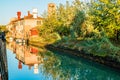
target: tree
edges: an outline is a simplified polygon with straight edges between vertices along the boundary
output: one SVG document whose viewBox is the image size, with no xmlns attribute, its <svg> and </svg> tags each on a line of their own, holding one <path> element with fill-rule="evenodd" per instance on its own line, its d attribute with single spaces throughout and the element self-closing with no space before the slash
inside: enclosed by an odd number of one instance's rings
<svg viewBox="0 0 120 80">
<path fill-rule="evenodd" d="M 80 2 L 80 0 L 75 0 L 73 4 L 73 7 L 74 15 L 72 19 L 71 28 L 71 35 L 73 35 L 73 37 L 77 37 L 81 36 L 82 32 L 81 34 L 82 31 L 81 30 L 83 25 L 82 24 L 84 23 L 85 19 L 85 12 L 84 7 L 85 7 L 83 3 Z"/>
<path fill-rule="evenodd" d="M 62 37 L 63 36 L 71 36 L 71 38 L 74 38 L 80 36 L 81 28 L 82 25 L 85 19 L 85 10 L 83 10 L 84 5 L 79 1 L 81 0 L 77 0 L 73 1 L 73 4 L 69 4 L 69 3 L 67 0 L 65 5 L 61 4 L 57 7 L 56 12 L 56 14 L 53 14 L 49 16 L 45 17 L 45 19 L 42 26 L 41 28 L 40 26 L 41 30 L 40 28 L 40 33 L 42 34 L 44 33 L 45 35 L 48 34 L 56 32 L 57 33 Z"/>
<path fill-rule="evenodd" d="M 3 31 L 1 32 L 8 31 L 6 29 L 6 25 L 0 25 L 0 32 Z"/>
<path fill-rule="evenodd" d="M 68 0 L 67 2 L 66 0 L 66 5 L 64 5 L 60 4 L 58 8 L 58 21 L 61 22 L 61 26 L 60 26 L 62 30 L 61 30 L 62 34 L 66 36 L 69 36 L 72 35 L 70 36 L 74 35 L 73 25 L 72 27 L 71 23 L 72 23 L 74 18 L 76 14 L 76 8 L 74 7 L 77 7 L 72 4 L 69 4 Z M 63 28 L 64 29 L 62 29 L 62 28 Z"/>
<path fill-rule="evenodd" d="M 90 10 L 90 16 L 92 16 L 91 20 L 94 22 L 94 26 L 100 30 L 101 32 L 102 28 L 105 30 L 107 37 L 112 38 L 114 38 L 115 36 L 116 40 L 118 40 L 120 29 L 120 20 L 119 22 L 120 18 L 120 9 L 119 11 L 120 7 L 120 3 L 119 0 L 98 0 L 93 3 L 92 4 Z"/>
</svg>

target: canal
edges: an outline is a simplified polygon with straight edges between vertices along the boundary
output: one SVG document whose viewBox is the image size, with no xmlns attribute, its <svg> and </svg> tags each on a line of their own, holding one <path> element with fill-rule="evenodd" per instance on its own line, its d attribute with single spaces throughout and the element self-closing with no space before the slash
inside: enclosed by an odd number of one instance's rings
<svg viewBox="0 0 120 80">
<path fill-rule="evenodd" d="M 103 65 L 87 60 L 82 58 L 69 55 L 61 52 L 55 51 L 50 51 L 42 47 L 36 48 L 38 47 L 30 46 L 30 45 L 28 46 L 23 44 L 12 42 L 11 42 L 7 44 L 7 52 L 8 70 L 9 80 L 120 80 L 120 72 L 118 72 L 118 71 Z"/>
</svg>

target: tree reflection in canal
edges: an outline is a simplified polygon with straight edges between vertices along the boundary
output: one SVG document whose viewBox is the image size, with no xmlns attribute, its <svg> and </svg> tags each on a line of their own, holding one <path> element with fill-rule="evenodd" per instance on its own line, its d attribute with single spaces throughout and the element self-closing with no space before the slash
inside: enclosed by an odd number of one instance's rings
<svg viewBox="0 0 120 80">
<path fill-rule="evenodd" d="M 119 72 L 114 71 L 114 70 L 109 68 L 96 63 L 94 63 L 92 62 L 81 58 L 73 57 L 69 55 L 64 55 L 64 53 L 59 52 L 55 52 L 47 51 L 45 55 L 44 53 L 44 58 L 45 58 L 43 66 L 44 72 L 44 73 L 48 75 L 51 74 L 52 74 L 53 79 L 62 80 L 116 80 L 120 79 L 120 75 Z"/>
<path fill-rule="evenodd" d="M 32 67 L 34 67 L 34 72 L 35 74 L 39 74 L 39 78 L 35 79 L 38 80 L 119 80 L 120 78 L 120 76 L 119 72 L 115 71 L 115 70 L 99 64 L 86 60 L 82 58 L 77 57 L 68 55 L 64 53 L 55 51 L 50 51 L 42 47 L 40 48 L 35 47 L 31 46 L 29 46 L 21 44 L 17 44 L 14 42 L 10 43 L 9 42 L 8 48 L 14 52 L 18 61 L 18 68 L 21 69 L 22 69 L 22 65 L 24 64 L 29 67 L 29 70 Z M 43 76 L 46 78 L 41 78 L 41 76 Z M 33 76 L 28 76 L 31 77 Z M 21 77 L 23 77 L 22 75 Z M 18 73 L 19 75 L 19 72 Z"/>
</svg>

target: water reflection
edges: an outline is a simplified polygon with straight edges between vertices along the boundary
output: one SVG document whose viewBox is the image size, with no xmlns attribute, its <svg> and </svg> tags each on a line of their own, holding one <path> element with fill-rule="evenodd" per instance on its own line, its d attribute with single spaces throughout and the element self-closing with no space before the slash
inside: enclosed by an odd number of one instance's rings
<svg viewBox="0 0 120 80">
<path fill-rule="evenodd" d="M 39 48 L 31 46 L 29 46 L 22 44 L 17 44 L 14 42 L 12 42 L 8 44 L 8 49 L 12 50 L 15 55 L 16 60 L 17 58 L 18 67 L 16 67 L 20 70 L 24 69 L 23 68 L 22 66 L 24 65 L 28 66 L 28 70 L 31 69 L 33 69 L 34 73 L 37 74 L 38 74 L 38 78 L 33 77 L 33 75 L 29 76 L 30 79 L 27 78 L 27 80 L 119 80 L 120 78 L 120 73 L 116 71 L 115 70 L 101 65 L 84 59 L 68 55 L 64 53 L 60 52 L 46 50 L 45 48 Z M 27 76 L 24 76 L 25 77 L 21 80 L 25 80 Z M 18 70 L 17 74 L 21 73 Z M 23 75 L 20 74 L 19 76 L 23 77 Z M 27 72 L 27 70 L 24 70 L 24 72 Z M 16 80 L 18 80 L 17 77 Z"/>
<path fill-rule="evenodd" d="M 15 57 L 18 61 L 18 69 L 22 69 L 22 64 L 23 64 L 27 65 L 30 70 L 32 66 L 33 68 L 34 66 L 34 73 L 37 74 L 39 73 L 38 66 L 39 64 L 43 62 L 43 58 L 38 54 L 39 52 L 38 53 L 38 48 L 32 46 L 28 46 L 24 44 L 20 43 L 11 42 L 10 44 L 9 42 L 8 48 L 13 51 L 13 52 L 16 56 Z"/>
<path fill-rule="evenodd" d="M 100 65 L 96 63 L 94 63 L 90 61 L 80 58 L 76 57 L 73 57 L 69 55 L 64 55 L 64 53 L 59 52 L 55 52 L 55 50 L 52 54 L 49 50 L 46 54 L 46 60 L 44 62 L 44 67 L 43 65 L 44 71 L 44 73 L 47 75 L 52 74 L 53 79 L 62 80 L 119 80 L 120 78 L 120 73 L 113 70 L 113 69 Z M 54 54 L 55 53 L 57 54 Z"/>
</svg>

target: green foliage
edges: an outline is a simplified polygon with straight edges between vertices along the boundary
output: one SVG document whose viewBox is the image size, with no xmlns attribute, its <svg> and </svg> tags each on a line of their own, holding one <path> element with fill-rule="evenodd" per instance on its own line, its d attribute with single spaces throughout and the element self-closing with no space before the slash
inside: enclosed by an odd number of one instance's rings
<svg viewBox="0 0 120 80">
<path fill-rule="evenodd" d="M 110 38 L 119 39 L 120 35 L 120 18 L 120 4 L 119 0 L 98 0 L 87 5 L 80 2 L 80 0 L 74 0 L 72 4 L 69 4 L 68 0 L 65 5 L 61 4 L 57 7 L 56 12 L 57 13 L 48 16 L 45 12 L 44 15 L 44 21 L 42 26 L 38 26 L 39 32 L 41 37 L 45 39 L 45 41 L 50 42 L 57 42 L 53 45 L 58 46 L 63 46 L 72 49 L 83 50 L 87 53 L 89 53 L 100 56 L 109 56 L 113 58 L 114 59 L 119 60 L 119 57 L 116 56 L 120 56 L 120 48 L 114 46 L 109 39 Z"/>
<path fill-rule="evenodd" d="M 72 23 L 71 24 L 73 28 L 73 31 L 77 34 L 75 35 L 80 36 L 80 34 L 83 21 L 84 23 L 85 17 L 84 11 L 78 11 L 74 18 Z"/>
<path fill-rule="evenodd" d="M 104 27 L 104 31 L 105 30 L 107 35 L 109 38 L 113 38 L 114 36 L 117 37 L 119 36 L 117 35 L 119 30 L 120 30 L 120 23 L 119 19 L 120 17 L 120 13 L 119 8 L 120 10 L 120 5 L 119 0 L 97 0 L 96 2 L 92 3 L 92 5 L 90 9 L 90 13 L 91 19 L 94 23 L 94 26 L 98 28 L 100 31 L 102 27 L 103 29 Z"/>
<path fill-rule="evenodd" d="M 44 19 L 43 25 L 38 27 L 40 31 L 40 35 L 44 35 L 47 36 L 49 34 L 54 33 L 54 32 L 59 34 L 61 37 L 64 36 L 71 36 L 69 35 L 73 36 L 71 35 L 75 36 L 71 38 L 73 38 L 79 36 L 80 36 L 80 30 L 81 32 L 80 26 L 81 28 L 83 21 L 84 23 L 85 18 L 85 14 L 83 9 L 82 6 L 82 2 L 81 4 L 79 0 L 76 0 L 72 3 L 74 4 L 69 4 L 68 0 L 67 2 L 66 0 L 66 5 L 61 4 L 57 7 L 56 12 L 56 14 L 54 14 L 47 16 L 47 15 L 45 16 L 44 14 L 45 21 Z"/>
<path fill-rule="evenodd" d="M 72 21 L 74 15 L 74 11 L 72 5 L 71 6 L 67 0 L 66 5 L 66 6 L 61 4 L 59 5 L 57 13 L 57 15 L 58 13 L 57 18 L 60 23 L 60 27 L 59 25 L 56 30 L 61 36 L 69 36 L 70 34 L 70 25 Z"/>
<path fill-rule="evenodd" d="M 6 25 L 0 25 L 0 32 L 3 31 L 1 32 L 6 31 Z"/>
</svg>

